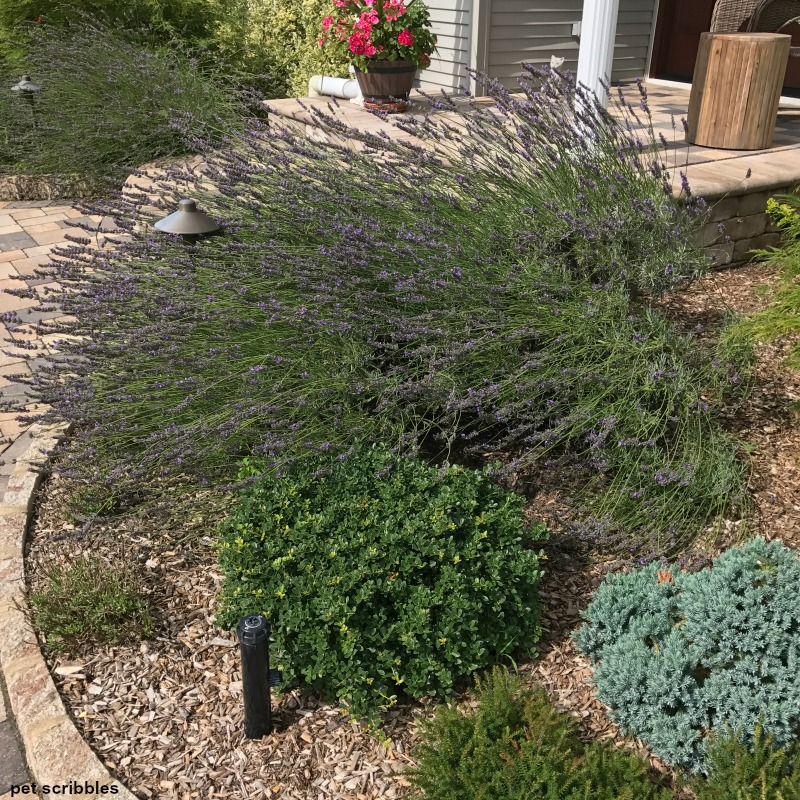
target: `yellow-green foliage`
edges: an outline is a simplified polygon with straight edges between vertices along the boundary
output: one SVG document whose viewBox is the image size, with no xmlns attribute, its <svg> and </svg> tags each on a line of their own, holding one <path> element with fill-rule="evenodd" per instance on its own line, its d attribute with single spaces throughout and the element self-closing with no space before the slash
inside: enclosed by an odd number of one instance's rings
<svg viewBox="0 0 800 800">
<path fill-rule="evenodd" d="M 800 330 L 800 212 L 800 197 L 786 196 L 779 199 L 769 199 L 766 211 L 784 232 L 785 240 L 782 247 L 755 251 L 765 262 L 782 266 L 781 283 L 772 296 L 770 305 L 764 310 L 748 317 L 730 329 L 728 336 L 732 338 L 745 338 L 757 341 L 768 341 Z M 800 346 L 795 346 L 787 360 L 789 366 L 800 368 Z"/>
<path fill-rule="evenodd" d="M 154 43 L 163 43 L 175 38 L 186 45 L 203 47 L 218 61 L 264 92 L 268 97 L 307 96 L 309 79 L 314 73 L 347 78 L 349 62 L 333 59 L 316 44 L 322 32 L 321 20 L 336 9 L 332 0 L 131 0 L 110 4 L 97 0 L 0 0 L 0 57 L 20 67 L 29 45 L 29 29 L 41 14 L 45 23 L 61 27 L 74 18 L 76 8 L 128 30 L 136 29 Z M 7 37 L 18 44 L 2 43 Z"/>
<path fill-rule="evenodd" d="M 270 60 L 285 78 L 288 96 L 307 97 L 309 79 L 317 73 L 335 77 L 348 77 L 348 61 L 334 61 L 316 44 L 322 32 L 321 23 L 324 16 L 332 13 L 334 6 L 332 0 L 250 0 L 248 40 L 254 49 L 269 53 Z"/>
</svg>

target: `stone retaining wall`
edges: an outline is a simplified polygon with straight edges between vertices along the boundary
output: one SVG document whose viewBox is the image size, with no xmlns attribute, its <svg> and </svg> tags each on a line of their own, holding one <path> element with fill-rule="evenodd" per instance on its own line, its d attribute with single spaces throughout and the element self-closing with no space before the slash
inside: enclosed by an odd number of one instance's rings
<svg viewBox="0 0 800 800">
<path fill-rule="evenodd" d="M 92 192 L 91 184 L 76 175 L 0 175 L 0 201 L 32 201 L 64 199 L 73 199 L 90 196 Z"/>
<path fill-rule="evenodd" d="M 709 200 L 710 209 L 707 222 L 699 232 L 699 242 L 714 263 L 715 268 L 739 266 L 752 260 L 751 250 L 780 246 L 782 239 L 780 229 L 766 213 L 766 206 L 769 198 L 797 192 L 799 187 L 795 185 L 787 185 L 769 190 L 724 197 L 716 200 Z"/>
</svg>

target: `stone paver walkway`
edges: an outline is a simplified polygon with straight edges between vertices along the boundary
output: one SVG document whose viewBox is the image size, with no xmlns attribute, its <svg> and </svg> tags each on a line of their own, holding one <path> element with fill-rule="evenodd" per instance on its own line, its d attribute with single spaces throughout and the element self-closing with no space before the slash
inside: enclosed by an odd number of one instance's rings
<svg viewBox="0 0 800 800">
<path fill-rule="evenodd" d="M 100 217 L 87 217 L 64 201 L 16 201 L 0 203 L 0 289 L 14 289 L 33 288 L 40 296 L 45 288 L 57 288 L 58 284 L 36 275 L 36 270 L 48 264 L 53 246 L 68 243 L 64 235 L 87 236 L 86 232 L 74 226 L 76 222 L 98 222 Z M 0 291 L 0 400 L 13 402 L 18 411 L 0 413 L 0 473 L 0 499 L 6 491 L 15 460 L 28 450 L 32 439 L 16 419 L 19 411 L 35 409 L 23 386 L 9 379 L 14 375 L 28 375 L 46 360 L 47 344 L 29 328 L 11 333 L 2 316 L 15 311 L 26 325 L 61 317 L 61 312 L 43 312 L 39 310 L 40 302 L 34 299 L 22 298 Z M 3 676 L 0 674 L 0 800 L 9 799 L 11 786 L 29 784 L 30 778 L 21 743 L 11 712 Z M 19 345 L 36 341 L 42 349 L 41 356 L 27 363 L 22 356 L 29 351 Z"/>
</svg>

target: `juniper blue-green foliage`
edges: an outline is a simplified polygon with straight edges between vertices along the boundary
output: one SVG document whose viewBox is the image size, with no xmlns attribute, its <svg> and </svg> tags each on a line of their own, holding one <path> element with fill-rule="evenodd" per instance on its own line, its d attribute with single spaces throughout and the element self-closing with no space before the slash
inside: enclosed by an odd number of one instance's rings
<svg viewBox="0 0 800 800">
<path fill-rule="evenodd" d="M 800 563 L 794 552 L 778 541 L 768 543 L 759 538 L 724 552 L 710 567 L 694 574 L 682 573 L 673 565 L 659 574 L 659 564 L 606 578 L 584 615 L 585 623 L 575 636 L 578 647 L 592 659 L 599 695 L 619 724 L 648 743 L 660 758 L 696 773 L 705 769 L 708 733 L 721 733 L 727 724 L 741 729 L 744 744 L 751 744 L 761 714 L 765 732 L 773 735 L 778 748 L 792 744 L 800 731 Z"/>
<path fill-rule="evenodd" d="M 528 652 L 540 636 L 538 586 L 542 574 L 537 552 L 527 546 L 546 535 L 543 524 L 523 529 L 522 497 L 499 488 L 487 474 L 458 467 L 439 470 L 389 452 L 388 448 L 357 446 L 351 459 L 339 460 L 332 453 L 295 466 L 279 477 L 262 462 L 249 462 L 241 476 L 257 477 L 222 527 L 219 551 L 224 580 L 218 622 L 232 627 L 243 614 L 260 611 L 271 620 L 277 658 L 287 684 L 298 677 L 326 695 L 347 701 L 353 714 L 373 723 L 401 689 L 412 697 L 449 695 L 455 681 L 518 649 Z"/>
<path fill-rule="evenodd" d="M 576 720 L 554 708 L 541 687 L 525 689 L 520 679 L 504 669 L 496 667 L 483 678 L 476 676 L 477 707 L 464 713 L 453 707 L 440 706 L 434 718 L 423 722 L 423 738 L 413 753 L 418 765 L 405 774 L 424 793 L 426 800 L 666 800 L 671 794 L 648 780 L 646 762 L 636 754 L 595 741 L 586 745 L 578 738 Z"/>
</svg>

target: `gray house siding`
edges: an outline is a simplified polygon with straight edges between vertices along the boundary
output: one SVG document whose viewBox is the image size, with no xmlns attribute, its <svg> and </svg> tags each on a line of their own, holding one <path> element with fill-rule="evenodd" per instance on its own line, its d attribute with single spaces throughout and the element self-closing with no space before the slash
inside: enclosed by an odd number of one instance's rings
<svg viewBox="0 0 800 800">
<path fill-rule="evenodd" d="M 428 93 L 436 93 L 442 89 L 449 93 L 456 91 L 460 85 L 469 85 L 465 70 L 469 62 L 472 8 L 474 0 L 429 0 L 428 5 L 431 17 L 432 29 L 438 38 L 437 51 L 431 56 L 431 66 L 420 73 L 416 85 Z"/>
<path fill-rule="evenodd" d="M 509 88 L 516 88 L 516 78 L 523 74 L 522 63 L 544 64 L 549 62 L 552 55 L 565 58 L 564 68 L 575 71 L 577 67 L 579 42 L 572 34 L 572 24 L 581 21 L 583 0 L 480 0 L 491 3 L 488 39 L 488 74 L 499 79 Z M 655 14 L 656 0 L 620 0 L 612 76 L 612 81 L 628 82 L 644 75 Z"/>
</svg>

